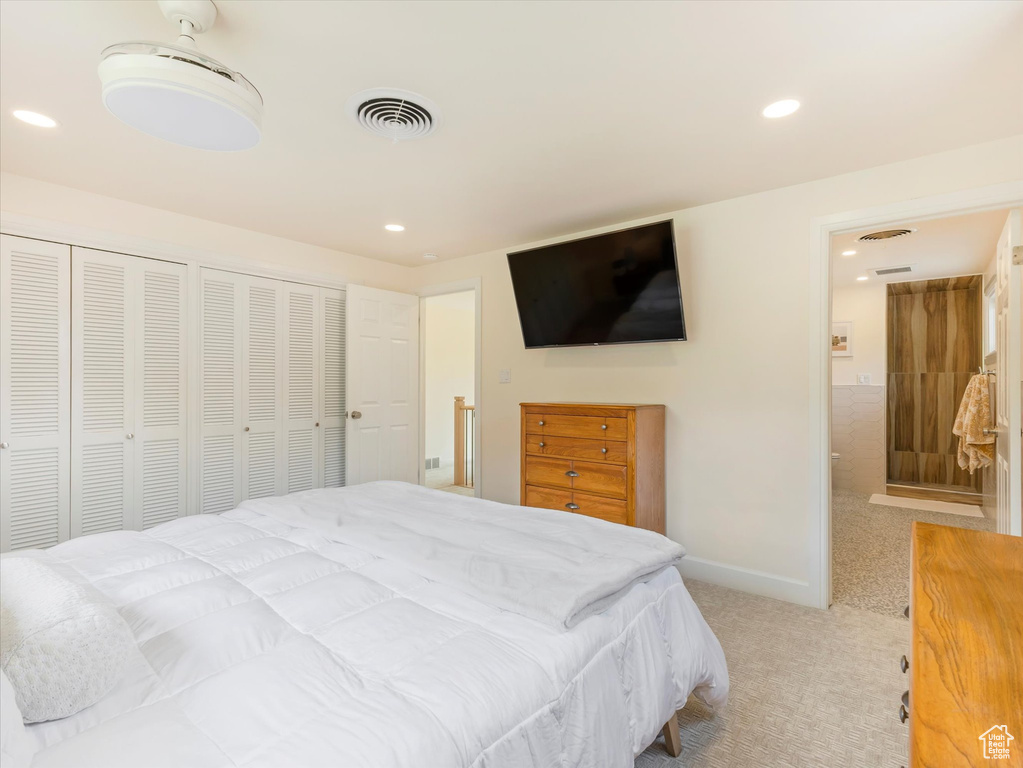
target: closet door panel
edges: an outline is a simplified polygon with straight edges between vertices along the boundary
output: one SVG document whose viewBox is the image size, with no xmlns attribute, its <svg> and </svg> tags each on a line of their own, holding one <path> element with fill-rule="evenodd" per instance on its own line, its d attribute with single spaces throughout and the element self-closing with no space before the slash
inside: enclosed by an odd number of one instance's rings
<svg viewBox="0 0 1023 768">
<path fill-rule="evenodd" d="M 252 277 L 247 279 L 245 287 L 246 318 L 243 371 L 243 434 L 242 485 L 244 498 L 255 498 L 276 495 L 283 487 L 281 431 L 282 365 L 282 337 L 280 320 L 282 313 L 282 287 L 280 282 Z"/>
<path fill-rule="evenodd" d="M 134 298 L 130 278 L 133 257 L 79 248 L 72 248 L 72 366 L 71 535 L 76 536 L 133 527 L 134 356 L 135 326 L 133 322 Z"/>
<path fill-rule="evenodd" d="M 0 551 L 53 545 L 68 538 L 70 517 L 70 252 L 69 246 L 5 235 L 0 236 Z"/>
<path fill-rule="evenodd" d="M 309 489 L 318 486 L 320 456 L 316 407 L 322 387 L 321 361 L 316 352 L 320 347 L 317 311 L 319 291 L 316 287 L 284 282 L 285 310 L 284 314 L 285 342 L 284 353 L 285 463 L 286 481 L 284 491 L 288 493 Z"/>
<path fill-rule="evenodd" d="M 345 413 L 346 409 L 345 388 L 345 359 L 346 329 L 345 296 L 343 291 L 325 288 L 320 290 L 320 312 L 322 332 L 322 349 L 318 357 L 323 361 L 323 372 L 322 401 L 319 405 L 320 415 L 319 446 L 322 459 L 321 476 L 317 485 L 324 487 L 341 487 L 345 485 Z"/>
<path fill-rule="evenodd" d="M 185 265 L 140 258 L 134 260 L 132 283 L 140 300 L 135 313 L 136 338 L 135 355 L 135 427 L 133 528 L 144 529 L 186 515 L 186 289 L 187 269 Z"/>
<path fill-rule="evenodd" d="M 237 275 L 204 269 L 200 272 L 200 379 L 201 383 L 200 486 L 200 511 L 204 513 L 222 512 L 232 509 L 241 501 L 241 444 L 238 400 L 241 394 L 241 331 L 243 327 L 241 283 Z"/>
</svg>

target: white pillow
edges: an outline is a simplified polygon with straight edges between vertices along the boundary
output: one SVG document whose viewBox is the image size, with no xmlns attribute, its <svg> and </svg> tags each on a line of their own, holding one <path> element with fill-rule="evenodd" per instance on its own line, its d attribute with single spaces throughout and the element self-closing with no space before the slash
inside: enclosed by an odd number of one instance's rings
<svg viewBox="0 0 1023 768">
<path fill-rule="evenodd" d="M 26 732 L 21 713 L 16 704 L 14 689 L 5 674 L 0 670 L 0 764 L 5 768 L 29 768 L 34 750 L 33 742 Z"/>
<path fill-rule="evenodd" d="M 30 557 L 0 558 L 0 667 L 12 684 L 24 722 L 31 723 L 67 717 L 93 704 L 108 693 L 123 673 L 135 637 L 116 609 L 97 590 L 72 582 L 42 562 Z"/>
</svg>

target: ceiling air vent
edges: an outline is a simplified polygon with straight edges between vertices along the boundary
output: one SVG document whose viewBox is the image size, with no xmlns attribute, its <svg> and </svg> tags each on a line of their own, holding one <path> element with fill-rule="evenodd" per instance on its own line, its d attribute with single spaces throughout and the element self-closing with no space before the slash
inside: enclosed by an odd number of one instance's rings
<svg viewBox="0 0 1023 768">
<path fill-rule="evenodd" d="M 901 273 L 912 272 L 912 267 L 907 265 L 908 266 L 902 266 L 886 268 L 881 268 L 873 270 L 876 276 L 883 276 Z"/>
<path fill-rule="evenodd" d="M 423 138 L 433 133 L 440 125 L 440 113 L 436 105 L 428 99 L 416 93 L 393 88 L 374 88 L 357 93 L 346 102 L 345 111 L 371 134 L 388 139 L 394 142 Z"/>
<path fill-rule="evenodd" d="M 892 229 L 869 233 L 859 237 L 857 241 L 878 241 L 891 239 L 908 235 L 916 231 L 912 229 Z"/>
</svg>

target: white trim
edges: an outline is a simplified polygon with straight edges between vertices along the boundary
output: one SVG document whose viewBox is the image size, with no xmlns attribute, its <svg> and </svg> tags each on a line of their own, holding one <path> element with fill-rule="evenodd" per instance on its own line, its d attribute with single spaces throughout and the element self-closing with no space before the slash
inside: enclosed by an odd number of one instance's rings
<svg viewBox="0 0 1023 768">
<path fill-rule="evenodd" d="M 58 222 L 7 212 L 0 211 L 0 232 L 23 237 L 118 253 L 181 263 L 318 286 L 344 289 L 348 282 L 347 277 L 299 270 L 287 269 L 238 256 L 230 256 L 219 253 L 142 237 Z"/>
<path fill-rule="evenodd" d="M 474 478 L 474 497 L 483 498 L 482 445 L 483 422 L 482 417 L 482 279 L 478 277 L 458 281 L 422 287 L 416 292 L 420 299 L 428 297 L 463 292 L 471 290 L 475 292 L 475 317 L 474 382 L 474 398 L 476 425 L 473 460 Z M 420 310 L 420 371 L 419 394 L 420 400 L 419 481 L 421 485 L 425 485 L 425 434 L 426 430 L 425 377 L 425 340 L 426 326 Z"/>
<path fill-rule="evenodd" d="M 694 557 L 687 556 L 682 559 L 678 567 L 684 579 L 694 579 L 741 591 L 811 607 L 816 607 L 816 597 L 808 582 L 741 567 Z"/>
<path fill-rule="evenodd" d="M 830 240 L 832 235 L 871 226 L 923 220 L 995 209 L 1016 207 L 1023 204 L 1023 182 L 1016 181 L 815 218 L 811 221 L 809 265 L 809 458 L 810 466 L 808 496 L 810 522 L 808 548 L 811 554 L 808 587 L 813 600 L 806 604 L 825 609 L 829 607 L 831 594 L 831 493 L 830 428 L 831 366 L 830 343 L 831 313 L 831 275 Z"/>
</svg>

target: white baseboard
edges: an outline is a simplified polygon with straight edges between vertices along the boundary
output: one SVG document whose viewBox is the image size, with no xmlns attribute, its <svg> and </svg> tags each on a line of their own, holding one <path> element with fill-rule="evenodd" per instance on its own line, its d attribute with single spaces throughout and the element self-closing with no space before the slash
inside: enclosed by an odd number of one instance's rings
<svg viewBox="0 0 1023 768">
<path fill-rule="evenodd" d="M 750 593 L 811 607 L 817 607 L 816 595 L 812 591 L 808 582 L 690 556 L 685 556 L 679 565 L 679 570 L 684 578 L 690 578 Z"/>
</svg>

